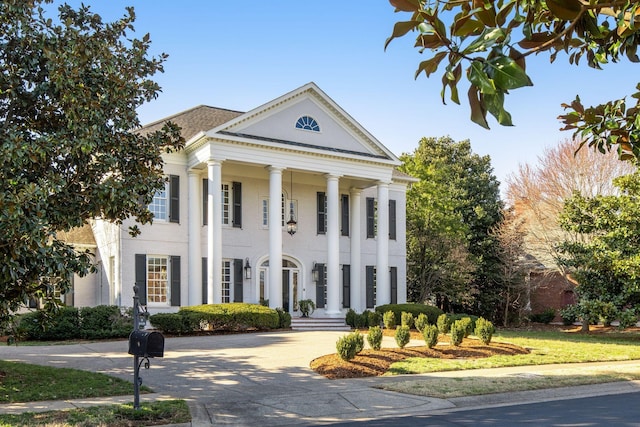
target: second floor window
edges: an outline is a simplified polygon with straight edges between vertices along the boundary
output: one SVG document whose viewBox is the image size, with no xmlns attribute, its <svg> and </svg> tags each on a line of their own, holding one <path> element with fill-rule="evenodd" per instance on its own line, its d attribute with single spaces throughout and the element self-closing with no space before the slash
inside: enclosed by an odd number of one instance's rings
<svg viewBox="0 0 640 427">
<path fill-rule="evenodd" d="M 179 176 L 174 175 L 170 175 L 166 183 L 164 188 L 156 192 L 151 203 L 149 204 L 148 208 L 154 216 L 154 219 L 160 221 L 179 222 L 180 193 Z"/>
</svg>

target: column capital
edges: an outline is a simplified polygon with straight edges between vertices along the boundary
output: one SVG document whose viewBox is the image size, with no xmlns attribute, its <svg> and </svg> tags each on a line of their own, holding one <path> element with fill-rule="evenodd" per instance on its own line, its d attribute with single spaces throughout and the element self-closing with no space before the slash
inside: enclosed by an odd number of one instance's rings
<svg viewBox="0 0 640 427">
<path fill-rule="evenodd" d="M 208 166 L 212 166 L 221 165 L 224 161 L 223 159 L 219 159 L 211 158 L 207 160 L 207 164 Z"/>
<path fill-rule="evenodd" d="M 269 172 L 282 172 L 287 168 L 281 165 L 269 165 L 265 167 Z"/>
<path fill-rule="evenodd" d="M 325 173 L 324 175 L 328 181 L 329 180 L 336 179 L 336 180 L 342 177 L 344 175 L 340 174 L 330 173 Z"/>
</svg>

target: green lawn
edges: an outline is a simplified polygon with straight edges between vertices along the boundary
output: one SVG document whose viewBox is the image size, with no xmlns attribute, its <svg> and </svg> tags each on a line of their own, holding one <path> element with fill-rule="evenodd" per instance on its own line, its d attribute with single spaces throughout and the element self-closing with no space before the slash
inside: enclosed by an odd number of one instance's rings
<svg viewBox="0 0 640 427">
<path fill-rule="evenodd" d="M 463 360 L 411 358 L 393 364 L 388 372 L 389 375 L 402 374 L 409 374 L 497 367 L 605 361 L 640 360 L 640 335 L 636 333 L 588 334 L 556 331 L 541 332 L 537 331 L 522 331 L 500 330 L 494 336 L 493 341 L 508 342 L 529 349 L 531 354 L 508 356 L 493 356 L 488 358 Z"/>
</svg>

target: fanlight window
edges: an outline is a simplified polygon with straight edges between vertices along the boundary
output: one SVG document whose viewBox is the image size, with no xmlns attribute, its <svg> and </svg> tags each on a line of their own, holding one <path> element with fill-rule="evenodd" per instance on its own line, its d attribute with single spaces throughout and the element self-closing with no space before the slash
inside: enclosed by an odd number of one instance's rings
<svg viewBox="0 0 640 427">
<path fill-rule="evenodd" d="M 297 121 L 295 127 L 299 129 L 308 130 L 318 132 L 320 131 L 320 127 L 315 119 L 309 116 L 301 116 Z"/>
</svg>

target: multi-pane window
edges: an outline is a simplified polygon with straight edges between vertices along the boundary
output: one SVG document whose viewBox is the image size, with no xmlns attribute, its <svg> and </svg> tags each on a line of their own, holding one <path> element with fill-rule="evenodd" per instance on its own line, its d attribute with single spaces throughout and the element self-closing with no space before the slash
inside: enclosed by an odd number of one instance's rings
<svg viewBox="0 0 640 427">
<path fill-rule="evenodd" d="M 227 183 L 223 183 L 221 190 L 222 214 L 222 225 L 229 225 L 230 223 L 231 202 L 230 185 Z"/>
<path fill-rule="evenodd" d="M 296 122 L 295 128 L 299 129 L 308 130 L 318 132 L 320 131 L 320 127 L 315 119 L 309 116 L 301 116 Z"/>
<path fill-rule="evenodd" d="M 147 256 L 147 299 L 148 303 L 168 303 L 168 257 L 151 256 Z"/>
<path fill-rule="evenodd" d="M 166 183 L 165 188 L 156 192 L 150 205 L 149 204 L 149 209 L 153 215 L 155 220 L 166 221 L 168 220 L 168 183 Z"/>
<path fill-rule="evenodd" d="M 221 295 L 223 303 L 227 303 L 231 302 L 231 260 L 223 260 L 222 263 L 222 295 Z"/>
</svg>

